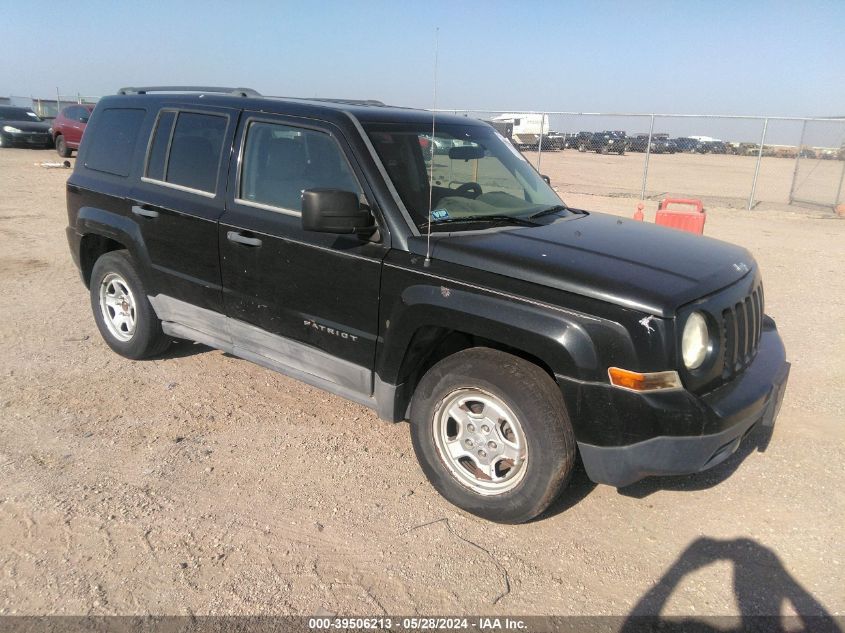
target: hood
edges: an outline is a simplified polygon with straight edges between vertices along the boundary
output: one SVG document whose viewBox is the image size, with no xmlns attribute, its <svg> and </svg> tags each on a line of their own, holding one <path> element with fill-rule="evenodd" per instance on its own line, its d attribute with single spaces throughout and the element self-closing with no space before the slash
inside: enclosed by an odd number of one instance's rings
<svg viewBox="0 0 845 633">
<path fill-rule="evenodd" d="M 754 259 L 744 248 L 717 240 L 655 225 L 598 213 L 592 213 L 541 226 L 468 234 L 454 233 L 437 240 L 432 252 L 432 258 L 480 269 L 608 302 L 663 317 L 671 317 L 679 307 L 734 283 L 756 267 Z"/>
<path fill-rule="evenodd" d="M 24 120 L 0 120 L 0 129 L 4 126 L 11 126 L 25 132 L 47 132 L 50 128 L 50 123 L 44 121 Z"/>
</svg>

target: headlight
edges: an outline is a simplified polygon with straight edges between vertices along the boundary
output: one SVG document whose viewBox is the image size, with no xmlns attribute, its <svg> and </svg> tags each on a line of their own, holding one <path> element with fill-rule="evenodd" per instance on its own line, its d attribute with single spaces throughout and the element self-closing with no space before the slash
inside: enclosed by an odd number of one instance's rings
<svg viewBox="0 0 845 633">
<path fill-rule="evenodd" d="M 687 369 L 694 370 L 701 366 L 705 359 L 710 345 L 710 337 L 706 321 L 703 315 L 699 312 L 693 312 L 688 318 L 684 327 L 681 345 L 683 361 Z"/>
<path fill-rule="evenodd" d="M 14 133 L 19 133 L 22 131 L 21 130 L 12 126 L 4 126 L 3 129 L 5 132 Z"/>
</svg>

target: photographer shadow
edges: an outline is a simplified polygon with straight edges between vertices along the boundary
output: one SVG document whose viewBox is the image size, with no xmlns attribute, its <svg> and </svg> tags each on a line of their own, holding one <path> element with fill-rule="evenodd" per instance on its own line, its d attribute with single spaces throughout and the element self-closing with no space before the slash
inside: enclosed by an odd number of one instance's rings
<svg viewBox="0 0 845 633">
<path fill-rule="evenodd" d="M 640 600 L 623 622 L 620 633 L 638 633 L 642 631 L 679 632 L 726 633 L 732 631 L 803 631 L 817 633 L 843 633 L 838 623 L 812 595 L 798 583 L 784 567 L 775 552 L 751 539 L 720 540 L 708 538 L 697 538 L 681 555 L 677 560 Z M 727 561 L 733 564 L 733 589 L 740 614 L 738 627 L 726 628 L 726 624 L 736 624 L 737 620 L 726 616 L 697 618 L 660 616 L 672 593 L 687 575 L 718 561 Z M 782 616 L 786 602 L 795 615 Z"/>
</svg>

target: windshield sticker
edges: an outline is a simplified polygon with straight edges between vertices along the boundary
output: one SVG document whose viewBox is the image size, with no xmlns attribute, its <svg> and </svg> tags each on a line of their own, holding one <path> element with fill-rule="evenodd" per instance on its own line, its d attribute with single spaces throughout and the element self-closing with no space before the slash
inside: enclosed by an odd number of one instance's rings
<svg viewBox="0 0 845 633">
<path fill-rule="evenodd" d="M 431 211 L 431 216 L 432 220 L 439 220 L 448 219 L 449 217 L 448 211 L 445 209 L 439 208 Z"/>
</svg>

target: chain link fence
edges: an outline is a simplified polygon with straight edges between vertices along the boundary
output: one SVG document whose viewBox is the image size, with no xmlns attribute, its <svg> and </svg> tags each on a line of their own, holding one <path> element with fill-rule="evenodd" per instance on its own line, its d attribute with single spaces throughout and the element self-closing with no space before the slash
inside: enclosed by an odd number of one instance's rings
<svg viewBox="0 0 845 633">
<path fill-rule="evenodd" d="M 69 105 L 86 104 L 95 104 L 101 98 L 98 96 L 88 96 L 79 94 L 71 95 L 62 95 L 57 93 L 54 97 L 41 98 L 41 97 L 11 95 L 7 98 L 3 99 L 4 103 L 20 107 L 30 107 L 40 117 L 44 119 L 51 120 L 56 118 L 61 110 Z"/>
<path fill-rule="evenodd" d="M 845 144 L 845 120 L 807 120 L 802 124 L 801 134 L 797 149 L 789 198 L 790 203 L 826 206 L 837 205 L 845 201 Z"/>
<path fill-rule="evenodd" d="M 548 175 L 560 194 L 605 196 L 640 200 L 658 200 L 665 197 L 700 198 L 708 205 L 742 209 L 787 207 L 794 204 L 833 207 L 845 201 L 842 182 L 845 175 L 845 118 L 803 118 L 710 115 L 439 110 L 443 112 L 487 120 L 527 156 L 543 175 Z"/>
<path fill-rule="evenodd" d="M 540 172 L 549 177 L 561 195 L 598 196 L 636 200 L 658 200 L 665 197 L 700 198 L 709 206 L 752 209 L 761 205 L 771 208 L 805 205 L 832 208 L 845 202 L 845 117 L 811 118 L 711 115 L 463 110 L 438 110 L 442 112 L 482 119 L 492 124 L 533 162 Z M 12 105 L 31 107 L 41 118 L 52 119 L 67 105 L 98 102 L 100 96 L 62 95 L 58 90 L 56 96 L 47 98 L 11 96 L 3 101 Z"/>
</svg>

